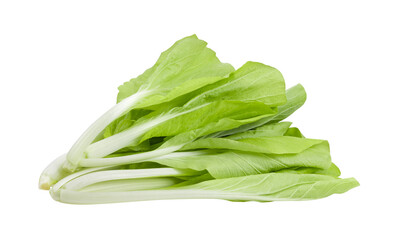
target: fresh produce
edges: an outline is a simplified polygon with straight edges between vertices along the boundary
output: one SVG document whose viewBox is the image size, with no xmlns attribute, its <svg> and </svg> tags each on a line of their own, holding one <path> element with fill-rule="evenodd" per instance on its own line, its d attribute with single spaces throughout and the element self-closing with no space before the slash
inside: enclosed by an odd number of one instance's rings
<svg viewBox="0 0 395 240">
<path fill-rule="evenodd" d="M 54 160 L 41 174 L 39 185 L 41 189 L 48 189 L 55 200 L 67 203 L 88 204 L 164 199 L 209 198 L 242 201 L 308 200 L 326 197 L 335 193 L 343 193 L 360 184 L 353 178 L 341 179 L 339 169 L 331 161 L 328 141 L 305 138 L 297 127 L 291 127 L 291 123 L 282 121 L 302 106 L 306 99 L 306 93 L 300 84 L 286 90 L 282 74 L 275 68 L 256 62 L 248 62 L 236 70 L 230 65 L 219 61 L 214 51 L 206 47 L 206 43 L 194 35 L 180 40 L 160 55 L 155 65 L 136 78 L 132 79 L 120 86 L 116 105 L 106 112 L 84 132 L 67 153 Z"/>
</svg>

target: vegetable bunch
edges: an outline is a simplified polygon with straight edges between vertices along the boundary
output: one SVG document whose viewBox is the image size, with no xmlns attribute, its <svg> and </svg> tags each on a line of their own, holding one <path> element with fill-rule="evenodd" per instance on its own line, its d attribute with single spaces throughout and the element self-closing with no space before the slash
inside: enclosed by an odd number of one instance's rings
<svg viewBox="0 0 395 240">
<path fill-rule="evenodd" d="M 300 84 L 286 90 L 281 72 L 274 68 L 257 62 L 248 62 L 236 70 L 230 65 L 219 61 L 214 51 L 206 47 L 207 43 L 193 35 L 180 40 L 160 55 L 155 65 L 136 78 L 132 79 L 120 86 L 116 105 L 106 112 L 86 130 L 67 153 L 54 160 L 42 173 L 39 184 L 40 188 L 49 190 L 55 200 L 67 203 L 88 204 L 163 199 L 210 198 L 243 201 L 306 200 L 326 197 L 335 193 L 342 193 L 359 185 L 354 178 L 341 179 L 339 170 L 331 161 L 328 141 L 305 138 L 297 127 L 291 127 L 291 123 L 282 121 L 302 106 L 306 99 L 306 93 Z"/>
</svg>

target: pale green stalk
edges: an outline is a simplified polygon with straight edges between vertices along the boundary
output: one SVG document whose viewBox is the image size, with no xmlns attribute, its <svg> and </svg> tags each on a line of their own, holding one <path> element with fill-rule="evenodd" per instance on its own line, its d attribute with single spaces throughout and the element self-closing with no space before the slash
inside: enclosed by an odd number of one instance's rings
<svg viewBox="0 0 395 240">
<path fill-rule="evenodd" d="M 140 138 L 148 131 L 154 127 L 170 119 L 195 111 L 208 105 L 209 104 L 203 104 L 203 105 L 177 113 L 172 113 L 164 115 L 161 115 L 155 118 L 142 123 L 132 127 L 124 131 L 94 143 L 87 147 L 85 152 L 87 158 L 99 158 L 104 157 L 114 152 L 131 144 L 136 142 Z"/>
<path fill-rule="evenodd" d="M 80 137 L 74 144 L 68 153 L 67 158 L 68 162 L 72 165 L 78 165 L 79 160 L 85 157 L 84 151 L 106 127 L 108 125 L 113 121 L 118 118 L 125 114 L 134 107 L 133 106 L 150 93 L 150 91 L 140 91 L 126 98 L 114 106 L 93 123 Z"/>
<path fill-rule="evenodd" d="M 102 170 L 111 169 L 115 167 L 113 166 L 109 166 L 105 167 L 89 168 L 81 170 L 65 177 L 52 186 L 51 191 L 57 191 L 70 181 L 83 175 L 89 173 Z"/>
<path fill-rule="evenodd" d="M 103 182 L 113 180 L 137 179 L 146 178 L 160 177 L 179 176 L 196 175 L 197 171 L 186 170 L 182 170 L 171 168 L 155 168 L 151 169 L 132 169 L 112 170 L 108 170 L 89 173 L 74 179 L 70 181 L 63 186 L 64 189 L 73 190 L 78 190 L 88 186 L 99 182 Z"/>
<path fill-rule="evenodd" d="M 89 192 L 119 192 L 130 191 L 147 190 L 163 188 L 172 186 L 176 184 L 180 183 L 181 180 L 173 177 L 160 177 L 158 178 L 152 178 L 132 179 L 112 180 L 103 182 L 99 182 L 88 186 L 81 189 L 78 191 Z"/>
<path fill-rule="evenodd" d="M 198 190 L 149 190 L 137 191 L 115 192 L 84 192 L 62 189 L 56 192 L 50 192 L 53 199 L 64 203 L 77 204 L 95 204 L 112 203 L 127 202 L 140 201 L 159 200 L 182 199 L 219 199 L 239 201 L 263 201 L 286 200 L 292 200 L 290 199 L 278 199 L 267 197 L 258 196 L 251 194 L 240 194 L 236 193 Z"/>
<path fill-rule="evenodd" d="M 145 160 L 157 157 L 171 153 L 176 151 L 182 148 L 183 144 L 178 146 L 173 146 L 165 148 L 153 150 L 154 151 L 145 152 L 129 155 L 117 157 L 99 158 L 86 158 L 81 160 L 79 164 L 80 166 L 87 167 L 98 167 L 129 164 L 133 163 L 144 162 Z"/>
</svg>

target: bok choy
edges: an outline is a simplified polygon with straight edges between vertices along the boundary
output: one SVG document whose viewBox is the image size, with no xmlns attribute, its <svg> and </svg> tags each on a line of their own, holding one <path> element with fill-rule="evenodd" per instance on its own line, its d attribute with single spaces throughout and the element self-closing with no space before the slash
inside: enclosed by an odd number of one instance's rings
<svg viewBox="0 0 395 240">
<path fill-rule="evenodd" d="M 207 48 L 207 43 L 192 35 L 178 41 L 160 55 L 156 63 L 143 73 L 120 86 L 116 104 L 99 118 L 78 138 L 69 151 L 53 161 L 40 176 L 39 187 L 50 191 L 51 196 L 57 201 L 76 204 L 91 204 L 164 199 L 222 199 L 234 201 L 261 201 L 308 200 L 322 198 L 337 193 L 344 193 L 360 184 L 353 178 L 340 179 L 340 170 L 331 160 L 329 144 L 326 140 L 306 138 L 299 129 L 284 120 L 304 104 L 306 97 L 305 89 L 299 84 L 286 90 L 283 76 L 277 69 L 258 62 L 248 62 L 236 70 L 229 64 L 220 62 L 213 50 Z"/>
</svg>

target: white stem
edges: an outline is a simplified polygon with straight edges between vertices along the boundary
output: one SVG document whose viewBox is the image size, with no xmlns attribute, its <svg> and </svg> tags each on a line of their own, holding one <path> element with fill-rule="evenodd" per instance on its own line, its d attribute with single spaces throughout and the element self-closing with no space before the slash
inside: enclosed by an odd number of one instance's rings
<svg viewBox="0 0 395 240">
<path fill-rule="evenodd" d="M 180 170 L 172 168 L 154 168 L 152 169 L 143 169 L 113 170 L 109 170 L 89 173 L 74 179 L 69 182 L 63 186 L 64 189 L 73 190 L 79 190 L 90 185 L 100 182 L 108 181 L 113 180 L 132 179 L 136 179 L 158 177 L 181 176 L 190 175 L 196 173 L 196 172 L 189 170 Z"/>
<path fill-rule="evenodd" d="M 124 131 L 99 141 L 92 144 L 87 147 L 85 152 L 87 158 L 99 158 L 104 157 L 118 150 L 131 144 L 135 143 L 150 129 L 155 126 L 171 118 L 171 115 L 166 117 L 160 117 L 142 124 L 135 126 L 133 126 L 127 130 Z"/>
<path fill-rule="evenodd" d="M 285 200 L 290 200 L 288 199 L 278 199 L 250 194 L 219 191 L 197 190 L 188 189 L 170 190 L 151 190 L 137 191 L 115 192 L 82 192 L 64 189 L 57 192 L 51 192 L 51 196 L 56 200 L 61 202 L 75 204 L 99 204 L 108 203 L 125 202 L 138 201 L 155 200 L 178 199 L 222 199 L 229 200 L 252 201 L 262 201 Z"/>
<path fill-rule="evenodd" d="M 68 153 L 67 156 L 68 161 L 72 164 L 77 165 L 79 160 L 84 157 L 84 151 L 105 128 L 109 124 L 116 119 L 127 113 L 127 111 L 132 109 L 134 105 L 147 95 L 150 91 L 140 91 L 130 96 L 114 106 L 105 113 L 90 126 L 80 137 L 74 144 Z"/>
<path fill-rule="evenodd" d="M 66 154 L 63 154 L 51 162 L 44 170 L 41 174 L 40 176 L 39 183 L 39 188 L 45 190 L 49 190 L 51 186 L 64 177 L 68 173 L 63 167 L 64 162 L 68 159 L 66 159 Z"/>
<path fill-rule="evenodd" d="M 50 191 L 52 191 L 56 192 L 68 182 L 76 178 L 86 174 L 89 173 L 102 170 L 114 168 L 114 166 L 106 166 L 108 167 L 103 167 L 91 168 L 85 169 L 74 173 L 63 178 L 54 185 L 53 186 Z"/>
<path fill-rule="evenodd" d="M 161 177 L 159 178 L 150 178 L 134 179 L 116 180 L 96 183 L 83 188 L 78 191 L 87 192 L 117 192 L 128 191 L 147 190 L 163 188 L 172 186 L 180 182 L 180 180 L 176 178 L 172 177 Z"/>
<path fill-rule="evenodd" d="M 124 156 L 117 157 L 99 158 L 88 158 L 80 160 L 79 165 L 83 167 L 99 167 L 117 165 L 129 164 L 134 163 L 143 162 L 148 159 L 157 157 L 174 152 L 182 148 L 183 144 L 178 146 L 174 146 L 161 149 L 157 149 L 152 151 L 140 153 Z"/>
<path fill-rule="evenodd" d="M 172 159 L 188 157 L 201 156 L 208 155 L 210 152 L 206 150 L 199 150 L 195 151 L 191 151 L 175 152 L 164 155 L 163 155 L 156 157 L 150 159 L 153 159 L 157 160 L 164 159 Z"/>
</svg>

